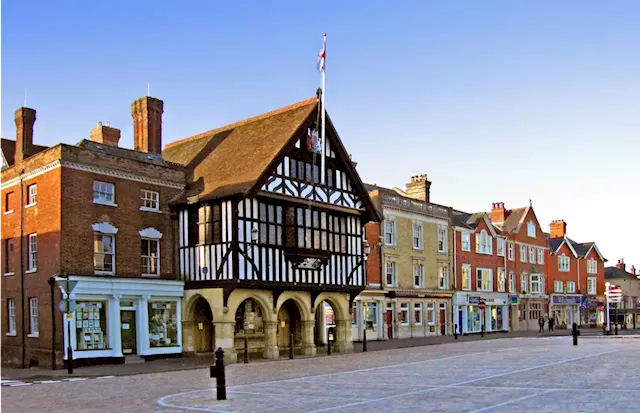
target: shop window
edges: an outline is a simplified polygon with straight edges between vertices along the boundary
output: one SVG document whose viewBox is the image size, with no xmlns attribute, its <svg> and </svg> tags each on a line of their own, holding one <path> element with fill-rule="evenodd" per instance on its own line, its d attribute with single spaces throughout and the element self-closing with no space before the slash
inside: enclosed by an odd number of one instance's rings
<svg viewBox="0 0 640 413">
<path fill-rule="evenodd" d="M 108 348 L 108 342 L 106 310 L 106 302 L 100 301 L 76 301 L 76 350 L 100 350 Z"/>
<path fill-rule="evenodd" d="M 467 307 L 468 310 L 467 329 L 468 332 L 480 332 L 482 327 L 482 323 L 481 310 L 476 306 L 471 306 L 471 305 Z"/>
<path fill-rule="evenodd" d="M 177 302 L 148 302 L 149 334 L 149 343 L 150 347 L 165 347 L 178 345 L 177 334 Z"/>
<path fill-rule="evenodd" d="M 370 328 L 371 326 L 376 327 L 377 325 L 377 303 L 375 302 L 369 302 L 367 303 L 366 312 L 366 323 Z"/>
</svg>

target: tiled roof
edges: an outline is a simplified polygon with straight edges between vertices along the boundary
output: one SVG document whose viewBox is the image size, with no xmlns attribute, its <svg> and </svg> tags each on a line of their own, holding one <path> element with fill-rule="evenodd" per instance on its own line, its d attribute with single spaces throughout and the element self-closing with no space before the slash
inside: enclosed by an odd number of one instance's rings
<svg viewBox="0 0 640 413">
<path fill-rule="evenodd" d="M 148 153 L 99 143 L 84 139 L 75 146 L 80 148 L 105 153 L 105 154 L 121 158 L 125 158 L 139 162 L 161 166 L 175 167 L 164 160 L 160 154 Z"/>
<path fill-rule="evenodd" d="M 513 209 L 507 211 L 508 215 L 504 222 L 500 227 L 501 230 L 506 232 L 511 233 L 519 226 L 522 220 L 525 217 L 529 207 L 525 207 L 521 208 L 517 208 Z"/>
<path fill-rule="evenodd" d="M 12 166 L 14 164 L 15 148 L 16 142 L 17 141 L 3 138 L 1 140 L 1 150 L 5 157 L 8 166 Z M 49 147 L 40 145 L 33 144 L 31 151 L 27 152 L 27 156 L 31 156 L 45 150 Z"/>
<path fill-rule="evenodd" d="M 637 276 L 635 275 L 623 270 L 616 267 L 606 267 L 605 270 L 605 279 L 611 279 L 630 278 L 634 278 Z"/>
</svg>

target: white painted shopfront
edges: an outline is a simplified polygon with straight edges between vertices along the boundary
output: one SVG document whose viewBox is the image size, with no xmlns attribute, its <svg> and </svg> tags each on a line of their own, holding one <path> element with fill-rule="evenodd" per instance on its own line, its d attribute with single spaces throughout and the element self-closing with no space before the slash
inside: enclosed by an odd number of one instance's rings
<svg viewBox="0 0 640 413">
<path fill-rule="evenodd" d="M 385 322 L 384 318 L 385 302 L 384 292 L 380 290 L 380 293 L 375 292 L 367 295 L 362 295 L 354 300 L 352 311 L 352 328 L 354 341 L 362 341 L 364 336 L 364 330 L 366 327 L 367 340 L 373 341 L 376 340 L 386 340 L 387 338 L 384 330 Z"/>
<path fill-rule="evenodd" d="M 574 322 L 580 325 L 580 309 L 582 302 L 582 296 L 578 294 L 550 294 L 549 313 L 555 320 L 555 327 L 560 328 L 571 328 Z"/>
<path fill-rule="evenodd" d="M 184 290 L 183 281 L 115 278 L 83 276 L 70 276 L 69 281 L 77 283 L 69 298 L 75 303 L 75 311 L 70 318 L 65 318 L 64 331 L 64 344 L 67 349 L 69 340 L 67 323 L 71 323 L 71 343 L 74 351 L 72 359 L 105 358 L 121 358 L 128 355 L 150 356 L 161 354 L 182 353 L 181 308 L 181 300 Z M 57 278 L 65 299 L 66 278 Z"/>
<path fill-rule="evenodd" d="M 481 333 L 484 321 L 485 332 L 505 331 L 509 331 L 509 307 L 510 303 L 508 293 L 474 292 L 455 292 L 453 298 L 453 303 L 456 314 L 455 318 L 459 334 Z M 485 310 L 480 310 L 479 304 L 482 300 L 485 304 Z"/>
</svg>

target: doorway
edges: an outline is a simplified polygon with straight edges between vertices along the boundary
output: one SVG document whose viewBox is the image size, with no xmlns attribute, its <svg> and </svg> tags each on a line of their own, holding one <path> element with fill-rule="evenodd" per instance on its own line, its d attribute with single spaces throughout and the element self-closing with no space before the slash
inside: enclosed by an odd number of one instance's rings
<svg viewBox="0 0 640 413">
<path fill-rule="evenodd" d="M 394 324 L 393 307 L 391 303 L 387 305 L 386 312 L 386 313 L 387 335 L 388 339 L 393 339 L 394 335 L 393 334 L 393 326 Z"/>
<path fill-rule="evenodd" d="M 300 312 L 296 304 L 293 300 L 287 300 L 280 308 L 278 312 L 277 323 L 277 338 L 278 348 L 282 351 L 286 351 L 288 355 L 291 345 L 294 349 L 294 354 L 296 348 L 302 341 L 302 324 Z M 291 335 L 293 335 L 293 343 L 291 340 Z"/>
<path fill-rule="evenodd" d="M 335 350 L 335 344 L 338 339 L 337 335 L 336 320 L 337 320 L 335 308 L 329 301 L 324 301 L 317 305 L 315 313 L 314 336 L 314 343 L 318 351 L 325 351 L 330 337 L 330 332 L 333 333 L 332 340 L 332 350 Z"/>
<path fill-rule="evenodd" d="M 446 304 L 440 304 L 439 306 L 439 310 L 440 330 L 440 334 L 442 335 L 446 335 Z"/>
<path fill-rule="evenodd" d="M 197 353 L 206 353 L 213 352 L 214 346 L 213 315 L 207 300 L 200 296 L 194 304 L 194 346 L 194 351 Z"/>
<path fill-rule="evenodd" d="M 136 327 L 136 314 L 135 310 L 120 310 L 121 328 L 121 343 L 123 355 L 128 355 L 137 354 L 137 348 L 136 344 L 137 340 Z"/>
</svg>

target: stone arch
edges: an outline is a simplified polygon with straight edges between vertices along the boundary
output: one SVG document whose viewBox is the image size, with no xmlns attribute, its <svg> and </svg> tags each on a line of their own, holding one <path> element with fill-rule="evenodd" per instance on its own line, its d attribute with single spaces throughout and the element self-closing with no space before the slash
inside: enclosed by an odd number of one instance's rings
<svg viewBox="0 0 640 413">
<path fill-rule="evenodd" d="M 323 301 L 327 301 L 331 305 L 333 309 L 336 313 L 336 318 L 341 320 L 350 319 L 350 312 L 348 306 L 349 302 L 348 298 L 343 297 L 342 298 L 343 294 L 335 293 L 330 293 L 324 292 L 319 294 L 314 303 L 312 303 L 313 307 L 312 306 L 314 314 L 318 307 Z M 340 295 L 339 299 L 336 295 Z"/>
<path fill-rule="evenodd" d="M 200 294 L 195 294 L 189 298 L 183 312 L 183 337 L 187 339 L 182 341 L 187 343 L 186 349 L 197 353 L 202 352 L 212 352 L 215 348 L 214 314 L 212 306 L 206 298 Z"/>
<path fill-rule="evenodd" d="M 278 298 L 274 313 L 277 314 L 283 304 L 288 300 L 292 300 L 297 306 L 303 321 L 314 320 L 313 312 L 312 314 L 311 309 L 311 302 L 309 293 L 305 293 L 292 291 L 285 291 Z"/>
<path fill-rule="evenodd" d="M 269 321 L 270 322 L 275 321 L 275 317 L 273 309 L 271 297 L 269 292 L 260 290 L 256 290 L 236 289 L 230 294 L 227 305 L 228 313 L 231 317 L 235 317 L 238 308 L 246 299 L 252 299 L 260 305 L 264 314 L 265 321 Z"/>
</svg>

